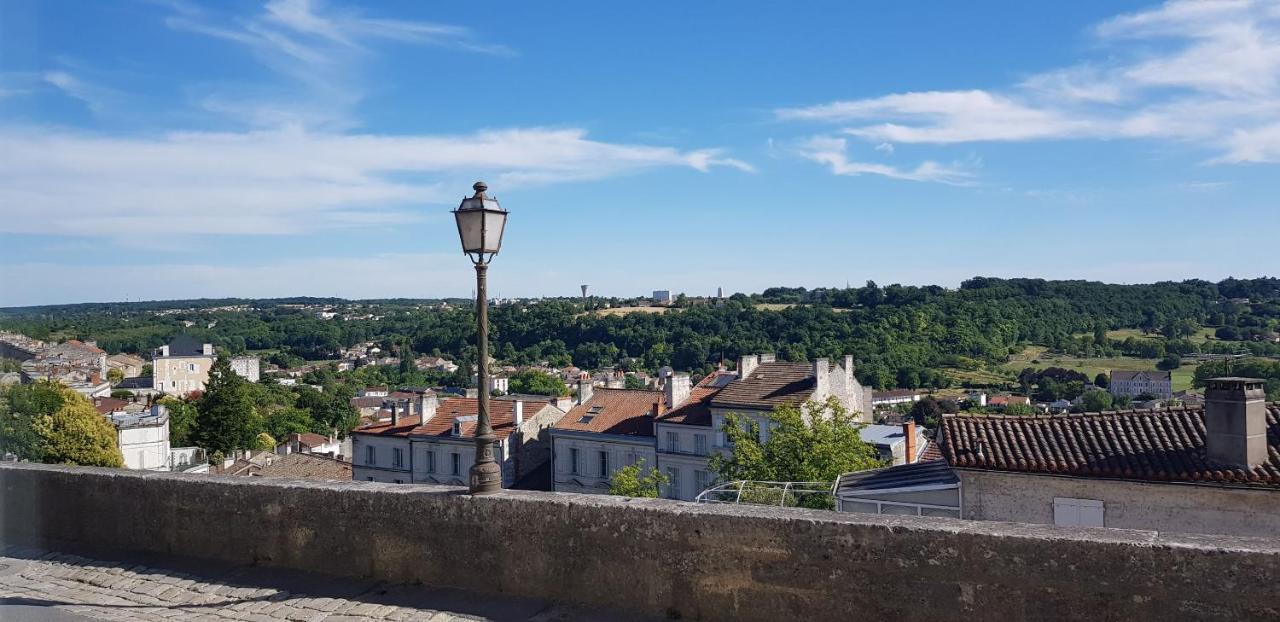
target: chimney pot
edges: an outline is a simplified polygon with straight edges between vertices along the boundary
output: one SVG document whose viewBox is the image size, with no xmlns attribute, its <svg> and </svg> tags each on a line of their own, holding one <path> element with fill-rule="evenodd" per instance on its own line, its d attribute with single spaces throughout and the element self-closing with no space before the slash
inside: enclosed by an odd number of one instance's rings
<svg viewBox="0 0 1280 622">
<path fill-rule="evenodd" d="M 1205 396 L 1206 455 L 1210 461 L 1250 470 L 1268 460 L 1266 430 L 1265 381 L 1252 378 L 1224 377 L 1208 380 Z"/>
</svg>

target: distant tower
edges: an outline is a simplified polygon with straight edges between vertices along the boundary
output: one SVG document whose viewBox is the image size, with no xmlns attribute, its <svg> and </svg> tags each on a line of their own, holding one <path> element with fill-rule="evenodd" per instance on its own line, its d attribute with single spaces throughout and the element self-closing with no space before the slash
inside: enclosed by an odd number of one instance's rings
<svg viewBox="0 0 1280 622">
<path fill-rule="evenodd" d="M 723 287 L 718 287 L 717 290 L 717 298 L 723 298 Z"/>
<path fill-rule="evenodd" d="M 588 296 L 588 291 L 589 285 L 587 284 L 583 284 L 579 287 L 581 288 L 582 297 L 585 298 Z"/>
</svg>

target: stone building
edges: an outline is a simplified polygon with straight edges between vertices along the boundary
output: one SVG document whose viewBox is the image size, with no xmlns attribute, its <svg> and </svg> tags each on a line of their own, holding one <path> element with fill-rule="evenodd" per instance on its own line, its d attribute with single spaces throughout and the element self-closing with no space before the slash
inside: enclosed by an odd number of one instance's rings
<svg viewBox="0 0 1280 622">
<path fill-rule="evenodd" d="M 132 378 L 140 376 L 146 361 L 140 357 L 124 353 L 109 356 L 106 360 L 106 364 L 109 369 L 116 369 L 120 370 L 124 378 Z"/>
<path fill-rule="evenodd" d="M 362 426 L 351 432 L 353 480 L 395 483 L 432 483 L 464 486 L 468 484 L 469 470 L 475 460 L 475 432 L 478 415 L 478 400 L 473 398 L 453 398 L 440 403 L 434 394 L 424 393 L 411 400 L 391 402 L 391 419 Z M 548 462 L 551 454 L 549 428 L 566 413 L 548 402 L 532 403 L 492 400 L 489 405 L 490 422 L 496 438 L 495 457 L 502 470 L 503 486 L 508 487 Z"/>
<path fill-rule="evenodd" d="M 1142 395 L 1149 395 L 1162 399 L 1169 399 L 1173 396 L 1171 376 L 1171 371 L 1125 371 L 1117 370 L 1111 372 L 1108 391 L 1115 396 L 1125 396 L 1135 398 Z"/>
<path fill-rule="evenodd" d="M 607 493 L 614 473 L 622 467 L 642 462 L 645 468 L 658 468 L 654 444 L 654 420 L 665 409 L 665 395 L 660 391 L 595 388 L 585 379 L 579 383 L 579 403 L 560 419 L 551 430 L 553 449 L 553 489 L 558 492 Z"/>
<path fill-rule="evenodd" d="M 186 395 L 192 392 L 203 390 L 207 383 L 215 358 L 213 344 L 201 344 L 187 334 L 181 334 L 168 344 L 154 351 L 153 362 L 153 386 L 156 391 L 177 395 Z"/>
<path fill-rule="evenodd" d="M 837 494 L 845 511 L 955 515 L 965 519 L 1267 537 L 1280 533 L 1280 405 L 1265 403 L 1264 382 L 1256 379 L 1220 378 L 1209 381 L 1204 408 L 1180 407 L 1162 411 L 1131 411 L 1045 416 L 943 415 L 940 448 L 945 461 L 914 473 L 906 467 L 885 468 L 878 481 L 860 484 L 843 479 Z"/>
</svg>

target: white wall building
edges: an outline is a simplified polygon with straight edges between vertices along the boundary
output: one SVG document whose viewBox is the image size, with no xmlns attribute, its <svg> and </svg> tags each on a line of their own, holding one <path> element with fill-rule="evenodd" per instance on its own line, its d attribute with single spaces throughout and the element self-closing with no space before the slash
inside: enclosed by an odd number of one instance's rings
<svg viewBox="0 0 1280 622">
<path fill-rule="evenodd" d="M 170 449 L 169 418 L 167 409 L 159 404 L 153 404 L 149 410 L 136 413 L 121 411 L 112 412 L 106 416 L 116 429 L 118 443 L 126 468 L 148 470 L 170 470 Z"/>
<path fill-rule="evenodd" d="M 552 430 L 553 454 L 553 489 L 559 492 L 608 493 L 612 477 L 620 468 L 641 462 L 648 468 L 658 468 L 654 445 L 654 418 L 663 411 L 665 401 L 663 393 L 659 391 L 595 388 L 586 380 L 579 382 L 579 403 L 557 422 Z"/>
<path fill-rule="evenodd" d="M 464 486 L 468 484 L 469 469 L 475 462 L 475 434 L 478 400 L 471 398 L 454 398 L 438 403 L 434 394 L 422 394 L 412 401 L 404 416 L 394 407 L 391 420 L 371 424 L 355 429 L 351 435 L 352 447 L 353 479 L 394 483 L 432 483 Z M 502 469 L 504 488 L 509 486 L 550 460 L 549 428 L 565 413 L 548 402 L 532 402 L 492 400 L 489 407 L 491 424 L 496 438 L 495 457 Z"/>
<path fill-rule="evenodd" d="M 156 350 L 153 357 L 153 386 L 156 391 L 177 395 L 183 395 L 204 389 L 207 383 L 210 371 L 215 360 L 213 344 L 201 344 L 186 334 L 181 334 L 170 343 Z"/>
<path fill-rule="evenodd" d="M 1164 399 L 1172 398 L 1172 392 L 1171 371 L 1125 371 L 1117 370 L 1111 372 L 1109 390 L 1112 395 L 1119 396 L 1137 397 L 1144 394 Z"/>
<path fill-rule="evenodd" d="M 235 373 L 252 382 L 258 382 L 260 379 L 260 361 L 258 357 L 247 356 L 233 357 L 230 361 L 231 368 Z"/>
</svg>

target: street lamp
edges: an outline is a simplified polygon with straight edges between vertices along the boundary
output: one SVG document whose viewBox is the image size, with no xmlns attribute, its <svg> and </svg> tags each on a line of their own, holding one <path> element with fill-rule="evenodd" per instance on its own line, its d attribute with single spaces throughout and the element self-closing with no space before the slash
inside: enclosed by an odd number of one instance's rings
<svg viewBox="0 0 1280 622">
<path fill-rule="evenodd" d="M 477 282 L 476 294 L 478 335 L 478 417 L 475 435 L 476 459 L 470 470 L 469 486 L 471 494 L 485 494 L 501 490 L 501 470 L 494 458 L 495 439 L 489 416 L 488 363 L 488 328 L 486 284 L 488 263 L 499 251 L 507 215 L 496 199 L 486 196 L 487 184 L 478 181 L 473 186 L 475 193 L 472 197 L 463 199 L 458 209 L 453 211 L 463 249 L 475 266 Z"/>
</svg>

